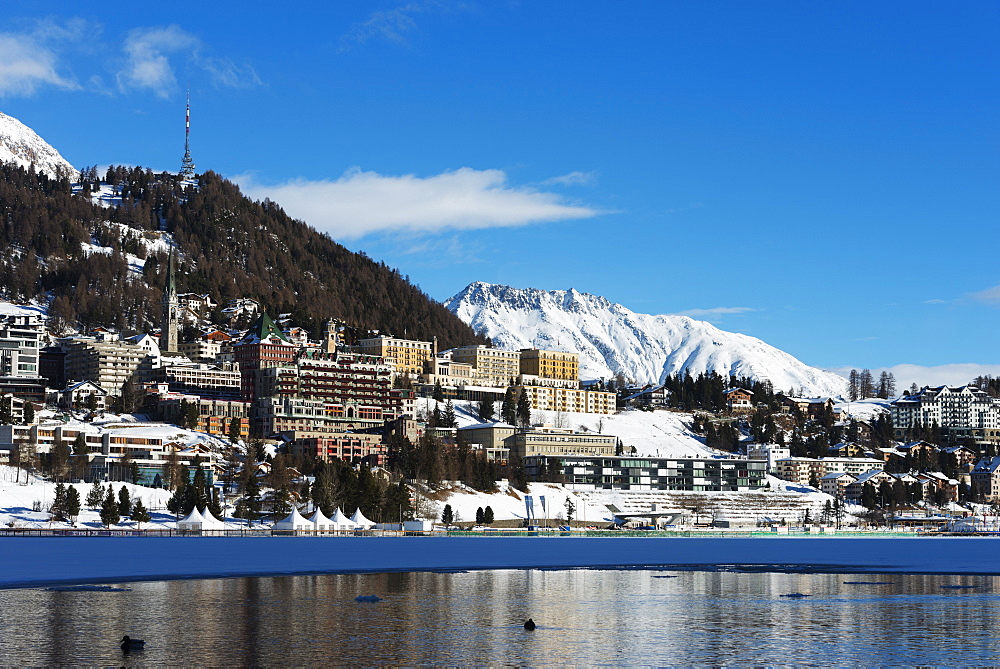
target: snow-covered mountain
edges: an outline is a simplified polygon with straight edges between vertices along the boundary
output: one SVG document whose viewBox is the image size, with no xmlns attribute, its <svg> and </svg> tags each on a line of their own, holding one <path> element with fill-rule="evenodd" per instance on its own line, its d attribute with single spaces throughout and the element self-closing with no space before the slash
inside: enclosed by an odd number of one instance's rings
<svg viewBox="0 0 1000 669">
<path fill-rule="evenodd" d="M 77 179 L 78 171 L 60 155 L 58 151 L 48 144 L 31 129 L 13 117 L 0 113 L 0 162 L 12 162 L 26 168 L 33 163 L 36 170 L 54 176 L 66 176 L 72 180 Z"/>
<path fill-rule="evenodd" d="M 792 356 L 750 336 L 723 331 L 708 323 L 677 315 L 655 315 L 639 314 L 601 297 L 575 291 L 526 289 L 476 282 L 445 302 L 445 306 L 476 330 L 490 337 L 499 348 L 513 350 L 530 347 L 579 352 L 582 379 L 612 378 L 619 374 L 641 383 L 656 383 L 671 374 L 687 371 L 693 375 L 713 371 L 723 376 L 734 375 L 770 381 L 775 389 L 811 395 L 840 395 L 846 390 L 846 380 L 837 374 L 807 366 Z"/>
</svg>

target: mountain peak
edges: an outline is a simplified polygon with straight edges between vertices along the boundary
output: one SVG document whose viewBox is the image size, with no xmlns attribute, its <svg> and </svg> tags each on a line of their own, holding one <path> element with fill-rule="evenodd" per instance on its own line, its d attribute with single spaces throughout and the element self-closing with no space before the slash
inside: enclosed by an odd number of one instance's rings
<svg viewBox="0 0 1000 669">
<path fill-rule="evenodd" d="M 77 177 L 78 171 L 60 155 L 58 151 L 42 139 L 37 133 L 14 117 L 0 113 L 0 162 L 12 162 L 24 168 L 34 165 L 36 171 L 43 172 L 52 177 L 58 178 L 64 176 L 74 181 Z"/>
<path fill-rule="evenodd" d="M 478 332 L 491 338 L 498 347 L 513 350 L 530 347 L 579 352 L 582 378 L 611 378 L 620 374 L 639 383 L 658 383 L 668 375 L 687 372 L 696 375 L 713 371 L 723 376 L 733 375 L 771 381 L 775 389 L 815 395 L 839 395 L 846 387 L 846 380 L 836 374 L 807 366 L 790 355 L 750 336 L 723 331 L 709 323 L 678 315 L 655 315 L 639 314 L 605 298 L 571 289 L 561 290 L 522 289 L 476 281 L 445 302 L 445 306 Z"/>
</svg>

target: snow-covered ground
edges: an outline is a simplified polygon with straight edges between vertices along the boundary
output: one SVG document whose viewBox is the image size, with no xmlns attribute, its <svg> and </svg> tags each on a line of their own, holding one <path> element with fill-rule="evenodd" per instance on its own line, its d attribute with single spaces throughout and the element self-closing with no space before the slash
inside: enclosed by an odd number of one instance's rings
<svg viewBox="0 0 1000 669">
<path fill-rule="evenodd" d="M 166 254 L 175 246 L 171 233 L 161 232 L 140 231 L 119 223 L 105 222 L 105 225 L 115 226 L 123 237 L 127 236 L 138 237 L 139 243 L 145 247 L 147 259 L 151 254 Z M 87 254 L 99 253 L 109 255 L 113 252 L 112 248 L 97 244 L 95 239 L 88 243 L 81 243 L 82 250 Z M 124 255 L 131 271 L 135 274 L 141 274 L 143 270 L 146 260 L 135 255 L 126 253 Z"/>
<path fill-rule="evenodd" d="M 35 315 L 43 318 L 47 318 L 47 306 L 34 303 L 28 304 L 16 304 L 4 301 L 0 301 L 0 316 L 17 315 Z"/>
<path fill-rule="evenodd" d="M 626 448 L 635 447 L 638 455 L 653 457 L 674 457 L 683 458 L 706 457 L 723 457 L 729 454 L 706 447 L 703 439 L 689 430 L 692 414 L 667 411 L 650 412 L 631 410 L 612 415 L 534 410 L 531 417 L 533 423 L 617 436 Z M 459 428 L 483 422 L 475 412 L 475 402 L 453 401 Z M 428 398 L 418 398 L 416 408 L 418 415 L 429 415 L 433 410 L 435 401 Z M 445 402 L 438 402 L 438 409 L 444 412 Z"/>
<path fill-rule="evenodd" d="M 888 414 L 890 400 L 875 398 L 870 398 L 847 402 L 839 402 L 835 403 L 834 408 L 843 412 L 848 416 L 856 420 L 871 423 L 882 415 Z"/>
<path fill-rule="evenodd" d="M 49 528 L 58 529 L 71 527 L 69 523 L 50 521 L 48 510 L 54 500 L 56 484 L 36 476 L 26 476 L 25 472 L 12 467 L 0 465 L 0 528 Z M 133 502 L 141 498 L 144 506 L 150 510 L 151 522 L 143 524 L 143 529 L 176 529 L 174 515 L 166 511 L 166 503 L 170 496 L 169 491 L 144 487 L 122 482 L 110 482 L 116 499 L 122 486 L 126 487 Z M 103 529 L 98 509 L 92 509 L 84 504 L 75 527 L 89 529 Z M 81 498 L 84 502 L 92 486 L 88 483 L 74 484 Z M 125 528 L 135 528 L 136 524 L 128 519 L 114 527 Z"/>
</svg>

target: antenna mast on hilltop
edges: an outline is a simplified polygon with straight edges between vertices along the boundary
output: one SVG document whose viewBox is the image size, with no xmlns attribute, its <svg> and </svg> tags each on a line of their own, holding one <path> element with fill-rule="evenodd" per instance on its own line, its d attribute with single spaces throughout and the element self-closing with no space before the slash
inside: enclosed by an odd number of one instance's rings
<svg viewBox="0 0 1000 669">
<path fill-rule="evenodd" d="M 189 140 L 190 138 L 190 90 L 188 88 L 187 95 L 185 135 L 185 152 L 182 161 L 182 167 L 179 175 L 186 178 L 193 178 L 195 175 L 195 164 L 191 157 Z"/>
</svg>

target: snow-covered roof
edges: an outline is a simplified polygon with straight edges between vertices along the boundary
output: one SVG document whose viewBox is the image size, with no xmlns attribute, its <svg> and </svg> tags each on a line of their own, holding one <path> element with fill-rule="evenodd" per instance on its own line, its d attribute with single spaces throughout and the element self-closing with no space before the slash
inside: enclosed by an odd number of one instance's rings
<svg viewBox="0 0 1000 669">
<path fill-rule="evenodd" d="M 457 429 L 461 430 L 484 429 L 489 428 L 512 429 L 516 429 L 515 426 L 502 422 L 486 422 L 463 426 Z"/>
<path fill-rule="evenodd" d="M 862 484 L 870 481 L 873 477 L 885 474 L 884 470 L 869 470 L 859 475 L 856 482 Z"/>
</svg>

